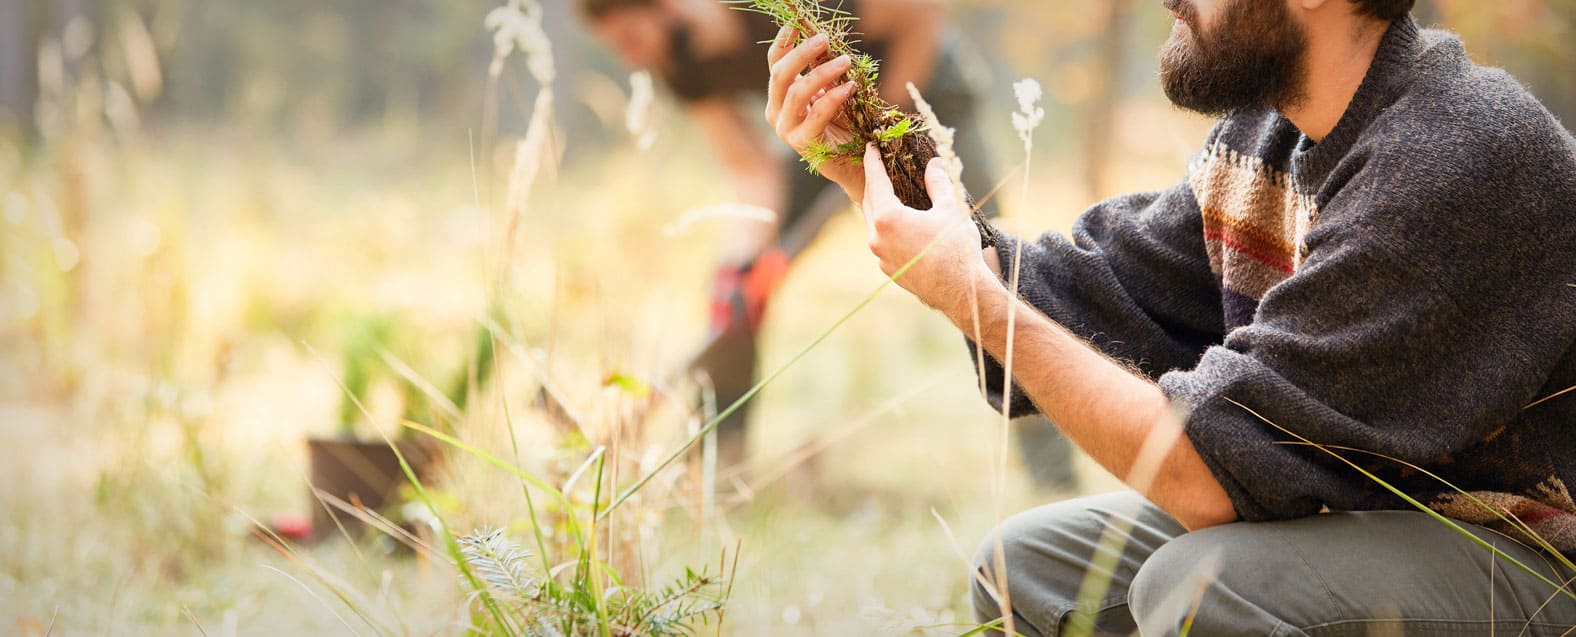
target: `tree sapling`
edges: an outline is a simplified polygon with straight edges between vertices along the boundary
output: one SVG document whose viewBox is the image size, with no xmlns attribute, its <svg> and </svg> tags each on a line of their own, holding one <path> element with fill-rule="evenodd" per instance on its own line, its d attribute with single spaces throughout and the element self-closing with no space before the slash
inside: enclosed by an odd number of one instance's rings
<svg viewBox="0 0 1576 637">
<path fill-rule="evenodd" d="M 824 5 L 818 0 L 733 0 L 741 9 L 767 14 L 780 25 L 793 27 L 796 44 L 821 33 L 828 37 L 829 47 L 817 64 L 848 54 L 853 63 L 844 76 L 856 86 L 838 118 L 853 138 L 840 144 L 822 140 L 805 149 L 804 156 L 810 170 L 817 171 L 826 161 L 839 160 L 861 163 L 865 146 L 874 143 L 880 151 L 887 172 L 891 177 L 895 194 L 904 204 L 915 209 L 929 210 L 933 205 L 925 185 L 925 173 L 928 163 L 939 154 L 935 140 L 928 133 L 924 120 L 917 115 L 906 113 L 881 97 L 878 91 L 879 61 L 855 48 L 853 38 L 858 35 L 851 27 L 857 18 L 845 11 Z M 971 202 L 973 218 L 980 231 L 984 245 L 993 246 L 996 242 L 995 232 Z"/>
</svg>

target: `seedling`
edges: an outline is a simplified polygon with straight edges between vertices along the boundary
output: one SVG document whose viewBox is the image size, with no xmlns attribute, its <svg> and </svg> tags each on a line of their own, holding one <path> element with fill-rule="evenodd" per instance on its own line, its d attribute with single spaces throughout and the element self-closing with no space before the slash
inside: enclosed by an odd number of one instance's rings
<svg viewBox="0 0 1576 637">
<path fill-rule="evenodd" d="M 844 78 L 854 83 L 854 89 L 838 118 L 853 136 L 851 140 L 840 143 L 821 140 L 804 149 L 803 156 L 810 169 L 816 172 L 828 161 L 838 160 L 861 163 L 866 145 L 877 145 L 897 198 L 907 206 L 922 210 L 929 210 L 933 205 L 925 185 L 925 171 L 930 161 L 938 155 L 937 145 L 919 115 L 906 113 L 881 97 L 878 90 L 881 62 L 855 48 L 858 34 L 852 28 L 857 18 L 846 11 L 823 5 L 819 0 L 730 0 L 741 9 L 769 15 L 778 25 L 794 27 L 795 44 L 822 33 L 828 37 L 829 46 L 817 63 L 824 63 L 846 54 L 853 61 Z M 976 206 L 972 206 L 975 224 L 979 227 L 985 246 L 995 245 L 994 233 Z"/>
</svg>

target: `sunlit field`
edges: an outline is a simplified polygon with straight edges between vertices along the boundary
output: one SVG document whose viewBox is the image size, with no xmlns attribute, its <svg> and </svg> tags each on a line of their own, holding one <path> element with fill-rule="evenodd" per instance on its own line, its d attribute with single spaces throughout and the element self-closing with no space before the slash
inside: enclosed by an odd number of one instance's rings
<svg viewBox="0 0 1576 637">
<path fill-rule="evenodd" d="M 720 167 L 672 105 L 655 110 L 657 139 L 568 148 L 555 132 L 535 170 L 521 169 L 516 146 L 533 126 L 530 100 L 516 99 L 457 122 L 396 115 L 374 123 L 273 135 L 244 123 L 155 121 L 68 112 L 34 144 L 0 142 L 0 593 L 0 634 L 449 635 L 501 624 L 490 603 L 532 605 L 558 585 L 601 613 L 648 594 L 627 619 L 649 628 L 661 614 L 681 615 L 693 582 L 699 634 L 961 634 L 975 628 L 967 597 L 970 558 L 991 527 L 1013 511 L 1074 495 L 1033 486 L 999 416 L 983 402 L 960 334 L 881 276 L 856 210 L 842 212 L 792 267 L 765 320 L 761 373 L 773 378 L 752 401 L 749 467 L 718 466 L 701 428 L 726 405 L 706 404 L 704 382 L 679 372 L 705 337 L 710 282 L 723 226 L 740 220 L 692 213 L 728 202 Z M 1078 123 L 1048 125 L 1026 177 L 1005 91 L 978 115 L 990 138 L 1008 231 L 1065 231 L 1092 200 L 1078 154 L 1059 138 Z M 1117 101 L 1106 193 L 1168 187 L 1178 177 L 1209 123 L 1164 105 L 1151 90 Z M 438 460 L 401 488 L 399 501 L 377 509 L 329 501 L 310 488 L 309 438 L 342 436 L 418 447 Z M 521 558 L 501 561 L 533 580 L 518 591 L 504 590 L 465 540 L 496 529 Z M 604 92 L 562 89 L 560 100 L 583 99 L 616 130 L 627 107 L 620 78 Z M 366 521 L 374 532 L 317 526 L 318 542 L 291 537 L 290 527 L 326 508 Z M 1084 493 L 1119 489 L 1119 482 L 1081 456 L 1076 470 Z M 519 78 L 478 91 L 478 103 L 528 84 L 518 52 L 505 67 Z"/>
<path fill-rule="evenodd" d="M 305 438 L 338 431 L 345 326 L 370 315 L 395 317 L 398 339 L 387 344 L 421 374 L 442 375 L 464 364 L 467 337 L 495 306 L 503 335 L 496 381 L 471 403 L 455 436 L 513 460 L 509 429 L 518 437 L 518 466 L 547 478 L 567 476 L 591 452 L 587 441 L 571 442 L 535 399 L 543 381 L 561 391 L 599 445 L 623 444 L 620 483 L 682 445 L 693 422 L 682 399 L 642 414 L 635 395 L 608 377 L 664 381 L 701 340 L 709 262 L 717 223 L 674 228 L 683 210 L 717 195 L 707 166 L 688 150 L 622 150 L 567 166 L 514 219 L 485 203 L 486 161 L 473 170 L 467 139 L 372 133 L 332 147 L 288 149 L 227 138 L 225 131 L 177 131 L 153 139 L 72 141 L 23 165 L 14 149 L 5 154 L 5 419 L 3 588 L 8 630 L 141 633 L 201 625 L 209 633 L 372 632 L 335 594 L 353 590 L 378 626 L 413 635 L 459 628 L 467 620 L 466 589 L 442 556 L 390 552 L 391 541 L 327 542 L 287 557 L 257 537 L 275 513 L 309 513 Z M 1059 494 L 1035 493 L 1012 456 L 1007 492 L 992 493 L 1001 424 L 979 398 L 962 341 L 944 321 L 891 287 L 760 393 L 750 443 L 756 459 L 748 478 L 700 484 L 695 460 L 684 458 L 641 493 L 623 559 L 651 576 L 738 558 L 725 625 L 743 634 L 860 631 L 878 627 L 939 627 L 965 622 L 965 559 L 998 516 Z M 885 281 L 863 246 L 862 224 L 850 209 L 794 268 L 769 317 L 762 370 L 779 369 Z M 514 476 L 464 452 L 448 453 L 431 492 L 450 529 L 503 528 L 529 538 L 526 504 Z M 1048 164 L 1030 196 L 1052 203 L 1012 223 L 1025 227 L 1067 224 L 1079 203 Z M 398 435 L 399 397 L 386 378 L 367 406 L 375 418 L 357 433 Z M 1114 485 L 1090 466 L 1079 469 L 1095 488 Z"/>
</svg>

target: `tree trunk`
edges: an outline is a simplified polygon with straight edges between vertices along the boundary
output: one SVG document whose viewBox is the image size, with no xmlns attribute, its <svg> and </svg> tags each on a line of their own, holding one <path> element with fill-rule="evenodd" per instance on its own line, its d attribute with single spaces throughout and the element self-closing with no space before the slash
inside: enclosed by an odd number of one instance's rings
<svg viewBox="0 0 1576 637">
<path fill-rule="evenodd" d="M 32 33 L 32 17 L 28 0 L 0 0 L 0 137 L 11 136 L 20 139 L 31 139 L 35 132 L 34 112 L 38 95 L 37 74 L 37 45 Z"/>
</svg>

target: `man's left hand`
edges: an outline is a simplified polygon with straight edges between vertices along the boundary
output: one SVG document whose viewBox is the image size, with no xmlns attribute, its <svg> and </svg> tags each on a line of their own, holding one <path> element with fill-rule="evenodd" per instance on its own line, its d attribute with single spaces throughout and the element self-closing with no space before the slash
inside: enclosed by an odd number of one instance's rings
<svg viewBox="0 0 1576 637">
<path fill-rule="evenodd" d="M 926 304 L 944 313 L 956 323 L 972 315 L 970 286 L 984 284 L 1000 288 L 1000 282 L 987 265 L 980 248 L 981 239 L 962 194 L 952 182 L 940 160 L 934 160 L 927 166 L 925 182 L 933 204 L 932 210 L 922 211 L 905 206 L 896 196 L 878 150 L 873 144 L 867 148 L 864 160 L 865 176 L 865 196 L 862 206 L 867 225 L 869 247 L 878 258 L 884 273 L 892 277 L 917 256 L 921 257 L 895 281 Z"/>
</svg>

